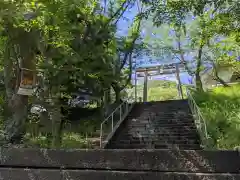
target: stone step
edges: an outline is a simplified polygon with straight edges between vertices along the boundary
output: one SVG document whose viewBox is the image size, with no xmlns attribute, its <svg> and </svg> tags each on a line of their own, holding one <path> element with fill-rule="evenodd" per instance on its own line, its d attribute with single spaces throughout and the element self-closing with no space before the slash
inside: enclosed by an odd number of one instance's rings
<svg viewBox="0 0 240 180">
<path fill-rule="evenodd" d="M 192 111 L 187 107 L 178 107 L 180 108 L 176 107 L 172 107 L 170 106 L 162 107 L 153 106 L 148 108 L 151 109 L 153 112 L 158 113 L 160 114 L 164 112 L 169 113 L 169 114 L 174 112 L 177 113 L 189 113 Z"/>
<path fill-rule="evenodd" d="M 147 120 L 128 120 L 126 123 L 126 125 L 136 125 L 140 124 L 138 125 L 147 124 L 162 125 L 174 125 L 176 124 L 183 125 L 187 124 L 185 125 L 195 125 L 195 122 L 193 120 L 189 121 L 191 120 L 186 121 L 188 120 L 184 121 L 186 120 L 166 120 L 168 121 L 162 120 L 157 120 L 153 121 Z"/>
<path fill-rule="evenodd" d="M 196 125 L 192 123 L 188 123 L 190 124 L 153 124 L 150 126 L 154 127 L 158 127 L 163 128 L 167 127 L 168 129 L 168 127 L 177 128 L 181 127 L 185 128 L 189 127 L 192 128 L 196 128 Z"/>
<path fill-rule="evenodd" d="M 157 149 L 172 149 L 187 150 L 200 150 L 202 149 L 199 144 L 190 144 L 189 146 L 189 144 L 173 145 L 168 145 L 170 144 L 166 145 L 162 144 L 163 145 L 155 145 L 154 148 Z"/>
<path fill-rule="evenodd" d="M 141 129 L 144 130 L 152 130 L 154 129 L 156 131 L 161 131 L 165 129 L 170 130 L 168 129 L 177 130 L 182 129 L 186 130 L 190 129 L 189 130 L 197 129 L 198 128 L 194 125 L 181 125 L 183 126 L 179 125 L 174 126 L 168 125 L 163 126 L 157 125 L 152 125 L 149 124 L 145 125 L 130 125 L 123 127 L 124 129 L 133 130 Z"/>
<path fill-rule="evenodd" d="M 184 128 L 178 127 L 180 128 L 174 127 L 176 128 L 170 127 L 157 127 L 159 128 L 150 127 L 152 128 L 148 127 L 130 127 L 132 128 L 128 128 L 124 129 L 125 132 L 129 132 L 130 134 L 135 132 L 138 133 L 144 133 L 146 132 L 151 134 L 155 133 L 153 134 L 161 133 L 168 134 L 173 132 L 177 133 L 188 132 L 195 132 L 198 130 L 194 127 L 188 127 Z"/>
<path fill-rule="evenodd" d="M 133 122 L 142 123 L 191 123 L 189 122 L 194 123 L 194 120 L 191 118 L 181 118 L 183 119 L 177 118 L 165 118 L 167 119 L 161 118 L 157 118 L 157 119 L 145 117 L 146 118 L 140 117 L 142 118 L 134 118 L 130 119 L 129 117 L 128 122 L 132 122 L 135 123 Z"/>
<path fill-rule="evenodd" d="M 185 131 L 189 130 L 190 131 L 194 130 L 194 132 L 197 128 L 194 126 L 190 127 L 192 126 L 181 126 L 183 127 L 179 126 L 173 127 L 174 126 L 169 126 L 161 127 L 162 126 L 158 127 L 154 130 L 157 132 L 160 132 L 165 130 L 168 131 Z"/>
<path fill-rule="evenodd" d="M 194 124 L 194 120 L 189 118 L 190 119 L 159 119 L 151 121 L 150 121 L 151 123 L 160 124 L 186 124 L 184 123 L 188 124 L 190 123 Z"/>
<path fill-rule="evenodd" d="M 156 123 L 148 124 L 142 124 L 138 123 L 140 124 L 133 124 L 125 125 L 129 128 L 136 127 L 168 127 L 166 128 L 171 127 L 175 128 L 184 127 L 186 128 L 187 127 L 195 128 L 196 127 L 195 124 L 191 123 L 187 124 L 154 124 Z"/>
<path fill-rule="evenodd" d="M 181 115 L 182 116 L 178 115 L 169 116 L 163 115 L 157 115 L 155 116 L 155 120 L 163 121 L 172 120 L 184 120 L 182 121 L 187 120 L 192 120 L 192 115 L 190 114 L 188 115 L 183 115 L 185 116 Z M 153 120 L 153 117 L 152 118 Z"/>
<path fill-rule="evenodd" d="M 147 112 L 142 113 L 137 116 L 138 118 L 141 117 L 141 118 L 146 117 L 153 118 L 155 117 L 159 119 L 165 119 L 170 118 L 168 119 L 181 118 L 189 118 L 193 117 L 191 113 L 189 112 L 187 112 L 183 113 L 174 111 L 174 110 L 168 112 L 154 112 L 151 110 L 150 110 Z M 131 117 L 131 115 L 130 113 L 128 117 Z M 132 117 L 135 118 L 136 118 L 136 116 Z"/>
<path fill-rule="evenodd" d="M 184 114 L 190 114 L 191 112 L 191 110 L 189 108 L 183 107 L 178 108 L 174 107 L 165 107 L 149 106 L 151 107 L 142 108 L 141 111 L 142 112 L 146 113 L 149 112 L 157 114 L 176 114 L 178 113 L 181 114 L 179 113 Z"/>
<path fill-rule="evenodd" d="M 180 139 L 184 139 L 188 137 L 188 138 L 193 139 L 198 139 L 199 137 L 199 136 L 196 132 L 191 134 L 161 134 L 148 133 L 144 132 L 146 133 L 122 133 L 115 136 L 114 137 L 113 139 L 129 139 L 140 138 L 142 137 L 148 139 L 155 138 L 162 139 L 175 138 Z"/>
<path fill-rule="evenodd" d="M 183 149 L 185 148 L 190 149 L 188 148 L 197 149 L 195 150 L 200 149 L 200 145 L 197 143 L 166 143 L 168 142 L 164 143 L 157 142 L 154 144 L 155 148 L 159 148 L 158 149 L 162 147 L 162 146 L 166 146 L 170 148 L 179 148 Z"/>
<path fill-rule="evenodd" d="M 55 149 L 21 148 L 6 148 L 2 147 L 0 152 L 4 155 L 4 159 L 0 163 L 0 167 L 5 168 L 11 166 L 21 168 L 29 168 L 33 167 L 37 168 L 46 167 L 58 169 L 60 171 L 65 169 L 63 168 L 74 169 L 85 169 L 83 168 L 91 169 L 114 170 L 130 170 L 135 171 L 139 170 L 152 171 L 159 171 L 195 172 L 204 173 L 208 172 L 227 173 L 239 173 L 240 161 L 239 151 L 219 151 L 209 150 L 211 151 L 201 150 L 192 151 L 186 150 L 120 150 L 115 150 L 101 149 L 97 150 L 85 149 Z"/>
<path fill-rule="evenodd" d="M 171 113 L 167 114 L 161 113 L 160 115 L 159 113 L 154 116 L 157 117 L 159 119 L 168 119 L 166 118 L 173 119 L 178 118 L 183 119 L 184 118 L 189 119 L 193 117 L 191 113 L 184 113 L 186 114 L 180 113 L 175 113 L 169 114 Z"/>
<path fill-rule="evenodd" d="M 175 139 L 199 139 L 199 138 L 198 134 L 194 133 L 196 134 L 186 135 L 170 135 L 166 134 L 162 135 L 146 134 L 141 134 L 141 138 L 142 137 L 146 139 L 151 139 L 155 138 L 156 140 L 156 138 L 161 139 L 170 139 L 168 138 Z M 140 136 L 136 134 L 137 135 L 127 134 L 122 134 L 118 136 L 117 135 L 114 139 L 113 137 L 113 140 L 122 139 L 139 139 Z"/>
<path fill-rule="evenodd" d="M 126 172 L 116 171 L 82 171 L 84 170 L 72 171 L 67 170 L 62 172 L 65 174 L 69 174 L 72 180 L 80 180 L 78 179 L 85 180 L 136 180 L 186 180 L 235 180 L 240 179 L 240 175 L 234 174 L 232 175 L 227 173 L 223 174 L 203 174 L 205 173 L 200 174 L 183 172 L 146 172 L 142 171 L 138 172 L 132 172 L 124 171 Z M 67 176 L 61 180 L 68 180 Z"/>
<path fill-rule="evenodd" d="M 162 121 L 161 122 L 159 121 L 157 122 L 151 122 L 149 123 L 154 125 L 161 126 L 165 126 L 169 125 L 174 126 L 186 126 L 190 125 L 191 126 L 195 126 L 195 122 L 191 121 L 170 121 L 172 122 L 168 121 L 170 122 Z"/>
<path fill-rule="evenodd" d="M 157 110 L 157 112 L 155 112 L 151 109 L 147 110 L 149 111 L 142 111 L 138 112 L 138 116 L 136 111 L 134 114 L 129 113 L 128 117 L 132 117 L 131 116 L 135 118 L 138 117 L 160 117 L 158 118 L 165 117 L 193 117 L 191 112 L 185 111 L 186 112 L 174 110 L 170 111 L 168 110 L 166 111 L 162 110 L 164 111 Z"/>
<path fill-rule="evenodd" d="M 167 139 L 155 139 L 154 141 L 154 139 L 150 141 L 149 139 L 144 139 L 144 138 L 140 140 L 134 140 L 128 139 L 130 140 L 124 139 L 119 140 L 115 141 L 112 141 L 113 144 L 157 144 L 155 145 L 162 144 L 193 144 L 197 143 L 196 140 L 189 139 L 183 140 Z"/>
<path fill-rule="evenodd" d="M 30 168 L 26 170 L 20 169 L 4 168 L 6 169 L 0 169 L 1 173 L 1 179 L 6 180 L 30 180 L 34 179 L 57 180 L 70 180 L 68 179 L 75 180 L 140 180 L 138 179 L 145 180 L 211 180 L 235 180 L 240 179 L 240 174 L 218 173 L 200 173 L 178 172 L 155 172 L 147 171 L 149 172 L 143 171 L 120 171 L 100 170 L 102 171 L 94 170 L 61 170 L 61 172 L 58 170 L 36 169 L 32 169 Z"/>
<path fill-rule="evenodd" d="M 148 147 L 144 144 L 130 144 L 132 145 L 126 144 L 118 144 L 120 143 L 114 144 L 115 143 L 111 144 L 111 146 L 107 149 L 148 149 Z"/>
<path fill-rule="evenodd" d="M 172 139 L 174 140 L 168 139 L 151 139 L 153 140 L 145 139 L 123 139 L 119 140 L 112 140 L 111 143 L 114 144 L 125 144 L 123 143 L 131 145 L 132 144 L 157 144 L 155 145 L 162 144 L 167 144 L 165 143 L 170 144 L 200 144 L 199 141 L 200 140 L 195 140 L 191 139 L 193 140 L 188 139 L 184 140 L 178 140 Z"/>
<path fill-rule="evenodd" d="M 109 148 L 107 149 L 164 149 L 162 150 L 167 149 L 173 149 L 190 150 L 200 150 L 201 148 L 199 144 L 160 144 L 156 145 L 152 144 L 147 145 L 143 144 L 130 144 L 132 145 L 128 144 L 114 144 Z"/>
<path fill-rule="evenodd" d="M 125 142 L 123 141 L 135 143 L 139 142 L 137 143 L 144 142 L 158 142 L 156 141 L 163 142 L 167 141 L 172 142 L 186 142 L 184 141 L 198 142 L 199 140 L 198 138 L 188 137 L 182 138 L 181 136 L 181 139 L 177 138 L 165 137 L 160 138 L 162 137 L 128 137 L 130 138 L 124 137 L 119 138 L 121 137 L 114 139 L 112 139 L 112 142 Z"/>
<path fill-rule="evenodd" d="M 191 139 L 196 140 L 198 138 L 197 134 L 189 136 L 185 136 L 187 135 L 183 136 L 175 135 L 176 136 L 169 135 L 165 135 L 167 134 L 163 135 L 159 136 L 160 135 L 153 135 L 149 134 L 151 135 L 142 136 L 146 139 L 151 139 L 155 138 L 162 139 L 180 139 L 178 140 L 185 139 Z M 122 134 L 124 135 L 120 135 L 122 136 L 117 138 L 120 139 L 130 139 L 135 140 L 139 139 L 139 137 L 135 137 L 132 135 L 126 134 Z"/>
<path fill-rule="evenodd" d="M 150 121 L 150 120 L 153 121 L 192 121 L 193 119 L 193 117 L 191 116 L 180 116 L 182 117 L 176 116 L 157 116 L 153 115 L 155 116 L 142 116 L 130 118 L 129 116 L 128 120 L 139 121 L 147 120 Z"/>
<path fill-rule="evenodd" d="M 157 106 L 153 106 L 137 107 L 137 106 L 132 110 L 136 112 L 137 110 L 141 110 L 142 113 L 147 112 L 158 113 L 160 114 L 164 112 L 169 113 L 169 114 L 174 112 L 175 113 L 190 113 L 191 111 L 191 109 L 190 108 L 185 106 L 184 107 L 180 107 L 166 106 L 164 107 L 160 106 L 162 107 L 155 105 Z"/>
<path fill-rule="evenodd" d="M 170 136 L 177 137 L 185 136 L 190 137 L 198 137 L 198 133 L 196 131 L 180 132 L 181 133 L 177 132 L 172 132 L 174 131 L 170 132 L 169 131 L 167 132 L 144 132 L 146 131 L 133 132 L 127 131 L 129 132 L 124 131 L 126 132 L 123 132 L 115 136 L 116 137 L 128 137 L 126 136 L 131 137 L 150 137 L 148 138 L 155 137 L 172 137 Z"/>
</svg>

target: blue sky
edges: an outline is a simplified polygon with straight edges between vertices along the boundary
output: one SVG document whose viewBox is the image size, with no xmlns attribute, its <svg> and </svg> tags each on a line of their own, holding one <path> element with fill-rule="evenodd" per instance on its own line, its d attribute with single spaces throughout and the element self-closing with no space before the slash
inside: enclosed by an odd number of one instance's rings
<svg viewBox="0 0 240 180">
<path fill-rule="evenodd" d="M 125 12 L 124 17 L 125 17 L 129 20 L 124 19 L 126 18 L 121 19 L 118 23 L 118 28 L 117 35 L 122 36 L 124 36 L 128 34 L 128 30 L 132 23 L 134 18 L 138 11 L 136 6 L 132 7 L 132 8 Z M 177 60 L 172 57 L 165 58 L 161 57 L 148 56 L 144 56 L 137 59 L 138 65 L 139 66 L 157 65 L 162 64 L 174 62 L 178 62 L 178 60 Z M 144 24 L 143 22 L 142 35 L 142 36 L 146 36 L 146 33 L 151 36 L 150 39 L 159 38 L 153 30 L 151 33 L 151 29 L 156 29 L 156 27 L 149 27 L 149 24 Z M 152 79 L 161 80 L 165 80 L 176 81 L 175 75 L 171 75 L 167 75 L 153 76 Z M 181 74 L 180 72 L 180 78 L 183 84 L 184 83 L 189 84 L 189 81 L 190 77 L 186 72 L 182 72 Z M 162 34 L 161 33 L 161 28 L 160 26 L 157 35 L 159 36 L 164 35 Z M 163 34 L 166 36 L 171 36 L 174 34 L 170 32 L 168 33 L 170 34 Z M 189 60 L 191 59 L 191 56 L 186 56 L 185 54 L 185 58 Z M 143 78 L 138 78 L 140 82 L 142 83 L 143 82 Z M 134 74 L 133 77 L 134 79 Z"/>
<path fill-rule="evenodd" d="M 157 48 L 157 45 L 163 41 L 165 47 L 167 43 L 167 46 L 175 47 L 177 46 L 176 41 L 173 41 L 174 37 L 174 31 L 166 25 L 159 27 L 154 27 L 151 23 L 151 19 L 147 20 L 143 21 L 142 29 L 141 34 L 145 41 L 149 40 L 148 43 L 156 46 L 156 50 L 152 52 L 159 52 L 161 48 Z M 137 58 L 137 65 L 142 67 L 151 65 L 155 65 L 178 62 L 180 61 L 176 58 L 174 58 L 173 54 L 164 54 L 164 56 L 150 55 L 145 55 Z M 118 28 L 117 35 L 124 36 L 128 35 L 128 30 L 132 23 L 134 18 L 138 12 L 137 6 L 135 6 L 127 10 L 123 16 L 126 17 L 121 19 L 118 23 Z M 189 30 L 197 36 L 198 30 L 196 24 L 196 18 L 192 15 L 187 16 L 187 33 Z M 150 79 L 176 81 L 175 74 L 171 75 L 166 75 L 154 76 Z M 188 84 L 193 81 L 190 76 L 185 72 L 181 72 L 180 75 L 181 82 L 184 84 Z M 185 53 L 184 56 L 186 61 L 191 61 L 195 58 L 197 51 L 192 50 L 188 53 Z M 181 42 L 183 46 L 189 46 L 189 41 L 186 37 L 185 40 Z M 204 53 L 212 57 L 212 52 L 204 48 Z M 214 41 L 218 42 L 225 38 L 218 36 Z M 207 68 L 212 67 L 207 64 L 205 64 Z M 137 78 L 142 82 L 144 78 Z M 240 61 L 240 55 L 237 60 Z M 230 56 L 230 51 L 229 54 Z"/>
<path fill-rule="evenodd" d="M 169 31 L 164 30 L 166 27 L 153 27 L 151 24 L 151 20 L 148 20 L 143 23 L 141 34 L 146 42 L 147 38 L 151 40 L 147 41 L 154 45 L 158 45 L 161 40 L 162 39 L 171 38 L 172 40 L 174 33 L 174 32 L 169 29 Z M 157 65 L 165 63 L 169 63 L 178 62 L 180 61 L 178 60 L 171 55 L 165 55 L 164 57 L 155 55 L 150 55 L 146 56 L 147 55 L 140 57 L 137 58 L 137 66 Z M 121 19 L 118 23 L 118 27 L 117 36 L 124 36 L 128 35 L 128 30 L 132 23 L 134 18 L 138 12 L 137 6 L 135 4 L 135 6 L 125 12 L 123 16 L 126 17 Z M 191 30 L 191 32 L 198 32 L 198 29 L 195 29 L 196 18 L 192 15 L 188 16 L 186 21 L 187 21 L 189 26 L 187 31 Z M 180 74 L 180 78 L 183 84 L 188 84 L 192 83 L 192 78 L 185 72 L 181 72 Z M 172 75 L 167 75 L 155 76 L 150 79 L 176 81 L 175 75 L 174 74 Z M 194 59 L 196 55 L 196 51 L 192 51 L 184 54 L 185 60 L 190 61 Z M 189 44 L 190 41 L 185 38 L 185 40 L 182 45 L 184 46 Z M 176 46 L 176 42 L 172 41 L 170 42 L 173 43 L 169 46 Z M 210 52 L 206 48 L 205 53 L 206 55 L 206 53 L 211 56 Z M 138 77 L 139 81 L 143 82 L 143 78 L 139 78 Z M 216 38 L 216 42 L 219 41 L 219 36 L 217 40 Z M 240 61 L 240 55 L 237 60 Z M 156 48 L 158 50 L 162 48 Z M 209 67 L 208 63 L 207 65 L 206 63 L 207 67 Z M 134 76 L 133 74 L 133 78 L 134 80 Z"/>
</svg>

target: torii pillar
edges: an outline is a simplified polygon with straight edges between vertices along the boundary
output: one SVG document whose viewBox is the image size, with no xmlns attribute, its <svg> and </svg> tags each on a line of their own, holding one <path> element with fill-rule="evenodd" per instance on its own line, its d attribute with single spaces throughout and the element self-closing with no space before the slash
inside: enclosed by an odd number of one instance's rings
<svg viewBox="0 0 240 180">
<path fill-rule="evenodd" d="M 182 85 L 181 82 L 180 77 L 179 73 L 180 75 L 179 64 L 177 63 L 175 64 L 176 70 L 176 76 L 177 82 L 176 80 L 178 92 L 179 93 L 179 97 L 183 99 Z"/>
<path fill-rule="evenodd" d="M 148 72 L 146 69 L 144 73 L 145 74 L 144 77 L 144 82 L 143 97 L 143 102 L 147 102 L 148 88 L 148 84 L 147 86 L 148 82 Z"/>
<path fill-rule="evenodd" d="M 134 76 L 135 80 L 134 78 L 135 89 L 133 90 L 135 90 L 134 94 L 135 92 L 135 102 L 137 102 L 137 71 L 135 71 L 135 78 Z"/>
</svg>

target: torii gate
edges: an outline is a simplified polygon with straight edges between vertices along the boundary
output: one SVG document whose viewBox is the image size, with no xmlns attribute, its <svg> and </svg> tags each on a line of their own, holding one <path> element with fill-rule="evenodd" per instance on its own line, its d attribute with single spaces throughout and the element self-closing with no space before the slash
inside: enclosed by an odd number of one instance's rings
<svg viewBox="0 0 240 180">
<path fill-rule="evenodd" d="M 146 102 L 147 100 L 147 94 L 148 94 L 147 90 L 148 76 L 152 76 L 168 74 L 176 74 L 178 92 L 180 97 L 183 98 L 183 94 L 182 89 L 180 77 L 179 75 L 180 71 L 183 72 L 185 72 L 186 71 L 184 62 L 183 64 L 182 62 L 179 63 L 175 63 L 159 65 L 154 65 L 150 67 L 140 67 L 135 70 L 135 100 L 137 100 L 137 77 L 144 77 L 144 81 L 143 98 L 143 102 Z M 144 75 L 138 74 L 139 73 L 144 73 Z M 148 72 L 153 72 L 153 74 L 151 74 Z"/>
</svg>

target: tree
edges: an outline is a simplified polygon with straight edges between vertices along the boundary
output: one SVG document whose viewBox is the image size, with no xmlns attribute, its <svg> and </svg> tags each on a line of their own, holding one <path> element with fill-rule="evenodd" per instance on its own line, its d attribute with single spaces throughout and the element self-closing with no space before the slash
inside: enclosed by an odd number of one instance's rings
<svg viewBox="0 0 240 180">
<path fill-rule="evenodd" d="M 114 81 L 112 82 L 112 86 L 115 92 L 116 96 L 116 102 L 120 102 L 120 91 L 127 87 L 131 81 L 133 67 L 132 64 L 133 64 L 132 57 L 135 51 L 136 47 L 136 43 L 139 38 L 140 38 L 141 28 L 143 18 L 142 14 L 143 8 L 139 3 L 137 0 L 138 12 L 138 13 L 135 17 L 132 25 L 129 31 L 129 36 L 118 39 L 117 44 L 118 48 L 117 49 L 117 55 L 115 61 L 113 65 L 114 73 Z"/>
<path fill-rule="evenodd" d="M 227 27 L 225 35 L 235 34 L 235 38 L 238 39 L 237 31 L 240 29 L 236 25 L 238 20 L 237 19 L 238 15 L 237 14 L 238 8 L 236 8 L 237 2 L 233 2 L 228 5 L 226 0 L 220 1 L 178 1 L 170 1 L 144 1 L 147 6 L 149 7 L 147 12 L 145 13 L 148 17 L 153 15 L 153 21 L 156 26 L 161 26 L 164 24 L 168 24 L 174 28 L 176 38 L 177 48 L 169 47 L 164 47 L 169 49 L 181 62 L 185 63 L 187 71 L 191 75 L 195 75 L 196 82 L 196 86 L 198 90 L 202 90 L 202 85 L 200 75 L 200 73 L 203 69 L 205 65 L 204 61 L 204 57 L 208 45 L 210 40 L 217 34 L 223 34 L 223 27 Z M 196 62 L 194 70 L 188 66 L 184 57 L 184 54 L 189 51 L 189 48 L 196 52 L 196 56 L 195 58 Z M 193 15 L 195 16 L 197 23 L 198 30 L 190 32 L 186 32 L 189 21 L 189 15 Z M 190 33 L 191 35 L 192 33 L 190 42 L 191 46 L 186 49 L 183 48 L 181 41 L 183 35 L 185 36 Z M 229 21 L 229 25 L 226 23 Z M 214 23 L 215 27 L 212 26 Z M 232 27 L 232 31 L 230 30 Z"/>
<path fill-rule="evenodd" d="M 70 95 L 74 91 L 90 83 L 90 89 L 97 89 L 96 93 L 102 94 L 104 87 L 108 87 L 109 80 L 112 75 L 111 66 L 114 54 L 115 45 L 114 40 L 115 26 L 108 22 L 115 20 L 98 13 L 100 7 L 98 2 L 93 0 L 90 7 L 88 1 L 76 2 L 71 0 L 62 2 L 52 0 L 35 3 L 29 0 L 24 3 L 8 1 L 1 2 L 1 26 L 2 32 L 6 36 L 2 41 L 6 47 L 4 51 L 5 75 L 6 92 L 8 96 L 8 109 L 12 112 L 6 122 L 5 135 L 7 142 L 18 143 L 25 132 L 25 121 L 28 113 L 27 109 L 28 101 L 28 97 L 16 94 L 15 90 L 19 87 L 16 79 L 19 79 L 19 59 L 22 59 L 22 67 L 32 69 L 42 73 L 42 77 L 43 83 L 41 87 L 45 90 L 41 95 L 42 103 L 46 105 L 54 128 L 52 133 L 53 139 L 53 145 L 58 144 L 59 134 L 59 126 L 61 125 L 60 108 L 60 100 L 64 92 Z M 17 16 L 9 16 L 9 10 L 13 14 Z M 45 102 L 46 99 L 51 101 Z"/>
</svg>

